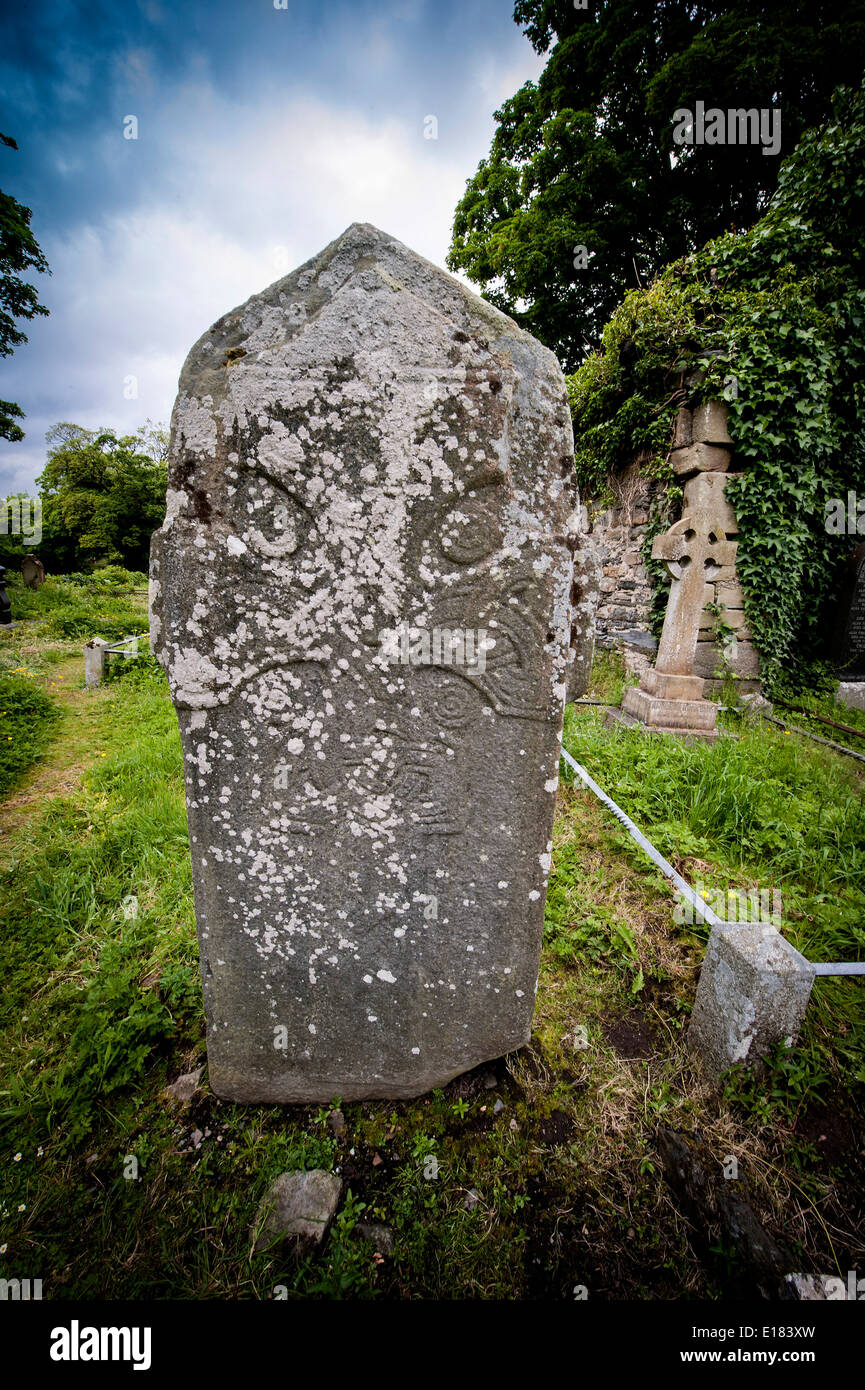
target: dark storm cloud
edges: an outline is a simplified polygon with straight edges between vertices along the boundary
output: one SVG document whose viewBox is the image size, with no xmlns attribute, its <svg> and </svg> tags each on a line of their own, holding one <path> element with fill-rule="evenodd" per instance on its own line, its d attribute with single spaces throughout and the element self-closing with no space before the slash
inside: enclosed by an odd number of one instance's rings
<svg viewBox="0 0 865 1390">
<path fill-rule="evenodd" d="M 32 226 L 54 272 L 39 285 L 52 317 L 25 326 L 31 341 L 3 363 L 0 395 L 23 405 L 27 438 L 21 445 L 0 444 L 0 493 L 30 484 L 44 461 L 44 431 L 59 418 L 131 431 L 147 417 L 166 420 L 184 354 L 214 318 L 313 254 L 355 219 L 374 221 L 441 264 L 456 200 L 490 141 L 493 109 L 541 66 L 501 0 L 398 0 L 324 4 L 319 0 L 290 0 L 283 11 L 269 1 L 73 3 L 21 5 L 0 24 L 0 129 L 16 138 L 20 152 L 0 148 L 0 185 L 33 209 Z M 138 140 L 123 139 L 123 121 L 132 114 L 138 120 Z M 424 139 L 425 116 L 438 118 L 438 140 Z"/>
</svg>

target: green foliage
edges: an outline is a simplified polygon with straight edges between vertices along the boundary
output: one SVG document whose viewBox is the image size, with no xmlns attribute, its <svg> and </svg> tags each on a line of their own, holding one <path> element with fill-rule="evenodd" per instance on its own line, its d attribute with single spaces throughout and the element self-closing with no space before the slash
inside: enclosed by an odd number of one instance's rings
<svg viewBox="0 0 865 1390">
<path fill-rule="evenodd" d="M 49 453 L 44 470 L 38 479 L 43 505 L 43 543 L 39 551 L 47 566 L 75 570 L 104 564 L 142 571 L 148 567 L 150 537 L 164 520 L 167 479 L 166 454 L 167 442 L 164 430 L 147 424 L 136 435 L 117 437 L 110 429 L 96 433 L 71 424 L 58 424 L 48 433 Z"/>
<path fill-rule="evenodd" d="M 497 125 L 489 154 L 480 164 L 456 210 L 449 264 L 482 286 L 485 296 L 545 342 L 573 370 L 627 288 L 649 280 L 668 262 L 689 253 L 726 229 L 749 227 L 762 212 L 777 182 L 779 161 L 755 145 L 673 146 L 673 113 L 702 99 L 709 106 L 782 110 L 783 151 L 791 150 L 805 129 L 828 118 L 832 91 L 839 83 L 858 85 L 865 62 L 865 17 L 857 0 L 829 0 L 792 8 L 778 0 L 705 0 L 693 5 L 680 0 L 594 0 L 582 10 L 565 0 L 517 0 L 514 15 L 538 52 L 551 52 L 538 83 L 528 82 L 495 113 Z M 574 247 L 586 247 L 589 264 L 577 269 Z"/>
<path fill-rule="evenodd" d="M 151 672 L 124 681 L 102 715 L 111 755 L 97 760 L 77 797 L 49 802 L 24 862 L 11 862 L 0 874 L 4 985 L 1 1026 L 17 1034 L 3 1066 L 7 1074 L 0 1086 L 6 1118 L 46 1125 L 67 1144 L 94 1126 L 106 1102 L 141 1082 L 168 1047 L 200 1036 L 201 992 L 194 935 L 189 856 L 177 728 L 162 672 Z M 39 978 L 38 998 L 31 1000 L 34 970 Z"/>
<path fill-rule="evenodd" d="M 106 665 L 105 674 L 105 684 L 111 684 L 121 681 L 128 682 L 133 681 L 137 682 L 146 681 L 157 675 L 161 668 L 155 656 L 145 646 L 135 655 L 113 654 Z"/>
<path fill-rule="evenodd" d="M 6 793 L 18 782 L 25 771 L 44 751 L 49 741 L 53 724 L 57 717 L 56 707 L 48 695 L 24 675 L 2 674 L 0 678 L 0 793 Z"/>
<path fill-rule="evenodd" d="M 103 584 L 100 577 L 80 582 L 80 576 L 49 577 L 39 589 L 28 589 L 14 573 L 7 577 L 7 588 L 12 606 L 13 618 L 39 621 L 43 625 L 35 631 L 46 637 L 90 639 L 96 635 L 112 641 L 147 632 L 147 612 L 129 594 L 133 581 L 144 577 L 120 570 L 124 578 L 120 581 L 111 577 Z"/>
<path fill-rule="evenodd" d="M 148 582 L 148 575 L 143 571 L 129 570 L 117 565 L 99 563 L 95 567 L 93 575 L 70 575 L 66 577 L 80 583 L 85 583 L 97 587 L 124 590 L 131 590 L 135 588 L 147 588 Z"/>
<path fill-rule="evenodd" d="M 141 1079 L 160 1045 L 173 1040 L 178 1030 L 176 1016 L 194 1015 L 201 991 L 194 959 L 168 964 L 161 970 L 158 988 L 141 988 L 142 964 L 151 957 L 158 937 L 154 925 L 144 918 L 126 923 L 120 935 L 108 941 L 100 952 L 97 968 L 91 978 L 85 981 L 77 1005 L 66 1054 L 48 1095 L 65 1108 L 71 1096 L 78 1098 L 69 1133 L 85 1132 L 92 1121 L 92 1104 Z"/>
<path fill-rule="evenodd" d="M 302 1282 L 302 1296 L 341 1300 L 345 1298 L 369 1299 L 372 1295 L 373 1252 L 370 1245 L 357 1239 L 354 1234 L 356 1225 L 366 1209 L 366 1204 L 354 1195 L 349 1187 L 333 1223 L 328 1239 L 326 1268 L 323 1274 L 317 1275 L 313 1267 L 301 1271 L 297 1282 Z"/>
<path fill-rule="evenodd" d="M 813 678 L 832 629 L 825 616 L 838 590 L 850 540 L 825 531 L 826 501 L 865 487 L 865 264 L 859 233 L 865 214 L 865 89 L 837 94 L 834 121 L 806 134 L 784 167 L 769 211 L 748 233 L 723 235 L 696 254 L 671 265 L 648 290 L 629 292 L 604 329 L 602 347 L 570 380 L 580 486 L 590 496 L 603 490 L 609 477 L 637 457 L 650 472 L 663 468 L 678 405 L 725 394 L 730 400 L 730 429 L 744 476 L 727 489 L 740 525 L 738 564 L 749 625 L 764 661 L 763 678 L 769 689 Z M 703 371 L 701 384 L 694 390 L 683 385 L 689 369 Z"/>
<path fill-rule="evenodd" d="M 603 330 L 602 345 L 567 382 L 575 430 L 575 457 L 580 490 L 590 498 L 604 494 L 609 477 L 637 458 L 661 480 L 669 480 L 671 472 L 663 469 L 670 439 L 672 419 L 682 399 L 681 374 L 699 351 L 702 341 L 688 299 L 678 283 L 662 277 L 645 291 L 630 291 Z"/>
<path fill-rule="evenodd" d="M 812 893 L 847 895 L 865 911 L 865 895 L 859 885 L 865 883 L 865 809 L 859 789 L 842 758 L 762 724 L 740 729 L 740 739 L 720 739 L 712 744 L 686 744 L 677 740 L 647 739 L 637 732 L 610 738 L 573 705 L 566 712 L 565 745 L 577 760 L 592 768 L 593 774 L 668 858 L 686 854 L 707 859 L 711 853 L 741 870 L 761 865 L 768 868 L 775 883 L 793 879 Z M 574 775 L 564 766 L 565 781 L 572 781 Z"/>
<path fill-rule="evenodd" d="M 675 1128 L 706 1127 L 712 1141 L 775 1160 L 782 1199 L 790 1163 L 787 1122 L 801 1108 L 786 1101 L 781 1076 L 765 1113 L 759 1086 L 730 1111 L 706 1100 L 679 1045 L 701 941 L 670 925 L 671 896 L 656 870 L 591 797 L 564 788 L 556 823 L 550 898 L 557 919 L 549 926 L 531 1045 L 414 1101 L 342 1103 L 346 1133 L 331 1133 L 327 1107 L 232 1105 L 213 1096 L 205 1076 L 188 1110 L 168 1108 L 164 1084 L 205 1061 L 180 743 L 163 673 L 141 664 L 106 696 L 73 698 L 90 713 L 65 725 L 90 767 L 74 794 L 43 803 L 5 846 L 0 876 L 0 1023 L 5 1043 L 0 1059 L 0 1242 L 9 1274 L 24 1266 L 55 1299 L 569 1298 L 577 1281 L 643 1298 L 712 1290 L 665 1198 L 653 1143 L 659 1115 Z M 837 756 L 784 735 L 743 725 L 742 740 L 715 749 L 603 732 L 598 711 L 570 709 L 565 741 L 671 856 L 697 854 L 731 872 L 744 862 L 765 883 L 784 875 L 785 931 L 813 959 L 853 958 L 865 948 L 861 802 L 852 768 Z M 817 982 L 786 1088 L 799 1102 L 829 1094 L 839 1107 L 854 1105 L 864 1083 L 861 985 L 849 980 Z M 278 1173 L 312 1167 L 340 1173 L 346 1186 L 334 1224 L 318 1253 L 298 1261 L 287 1246 L 249 1256 L 249 1234 L 261 1196 Z M 623 1005 L 644 1012 L 658 1036 L 650 1060 L 624 1060 L 604 1038 Z M 843 1244 L 844 1210 L 860 1187 L 853 1179 L 825 1197 L 839 1259 L 855 1246 L 855 1231 Z M 383 1258 L 357 1229 L 358 1218 L 388 1224 L 395 1249 Z M 598 666 L 598 680 L 622 680 L 613 657 Z M 677 975 L 675 998 L 658 966 L 658 952 Z M 790 825 L 791 855 L 780 859 L 776 846 Z M 138 1159 L 138 1178 L 126 1180 L 129 1157 Z M 812 1265 L 828 1268 L 822 1245 Z"/>
<path fill-rule="evenodd" d="M 740 1068 L 732 1069 L 727 1075 L 724 1088 L 724 1098 L 728 1102 L 742 1106 L 767 1124 L 776 1122 L 779 1115 L 794 1123 L 802 1109 L 809 1101 L 823 1101 L 829 1078 L 815 1057 L 813 1047 L 790 1049 L 782 1044 L 777 1044 L 762 1073 Z"/>
<path fill-rule="evenodd" d="M 148 575 L 143 571 L 128 570 L 120 566 L 98 563 L 92 573 L 71 572 L 62 576 L 63 581 L 94 593 L 104 592 L 129 591 L 136 589 L 146 589 L 148 584 Z"/>
<path fill-rule="evenodd" d="M 29 269 L 50 274 L 47 262 L 30 229 L 31 210 L 6 193 L 0 191 L 0 357 L 10 356 L 15 347 L 27 342 L 27 336 L 16 325 L 15 319 L 31 319 L 38 315 L 47 315 L 49 311 L 39 301 L 36 288 L 20 276 Z M 16 403 L 0 400 L 0 437 L 15 443 L 24 438 L 24 431 L 14 422 L 25 414 Z M 0 134 L 0 146 L 17 150 L 18 146 L 12 137 Z"/>
<path fill-rule="evenodd" d="M 626 674 L 623 655 L 619 649 L 606 649 L 597 646 L 593 656 L 588 697 L 597 699 L 614 704 L 620 704 L 624 690 Z"/>
</svg>

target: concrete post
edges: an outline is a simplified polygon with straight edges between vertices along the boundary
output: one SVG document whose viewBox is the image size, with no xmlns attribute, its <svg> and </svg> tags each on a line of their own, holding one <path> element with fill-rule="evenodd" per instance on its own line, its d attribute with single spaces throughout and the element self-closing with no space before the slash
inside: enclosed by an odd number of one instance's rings
<svg viewBox="0 0 865 1390">
<path fill-rule="evenodd" d="M 104 675 L 106 659 L 106 649 L 110 644 L 104 639 L 96 637 L 87 642 L 84 648 L 85 670 L 85 686 L 89 689 L 94 688 L 100 684 Z"/>
<path fill-rule="evenodd" d="M 738 1062 L 752 1063 L 765 1057 L 778 1042 L 792 1043 L 797 1039 L 815 976 L 814 967 L 772 926 L 759 923 L 725 923 L 711 931 L 686 1041 L 689 1048 L 698 1053 L 707 1072 L 715 1081 L 726 1070 Z"/>
</svg>

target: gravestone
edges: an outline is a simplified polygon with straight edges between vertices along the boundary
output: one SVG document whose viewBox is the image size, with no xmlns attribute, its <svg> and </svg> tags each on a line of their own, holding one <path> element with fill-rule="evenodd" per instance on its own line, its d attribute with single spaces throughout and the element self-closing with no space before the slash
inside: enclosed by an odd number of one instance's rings
<svg viewBox="0 0 865 1390">
<path fill-rule="evenodd" d="M 6 568 L 0 565 L 0 626 L 14 626 L 11 611 L 11 603 L 5 587 Z"/>
<path fill-rule="evenodd" d="M 21 573 L 24 584 L 28 587 L 35 589 L 40 588 L 44 582 L 45 576 L 44 567 L 38 557 L 28 555 L 23 558 L 21 564 Z"/>
<path fill-rule="evenodd" d="M 182 372 L 173 418 L 167 516 L 151 547 L 151 641 L 167 671 L 181 729 L 212 1089 L 237 1101 L 300 1102 L 417 1095 L 528 1041 L 534 1007 L 568 667 L 576 528 L 570 418 L 562 373 L 553 354 L 448 275 L 370 225 L 354 225 L 313 260 L 218 321 L 193 348 Z"/>
<path fill-rule="evenodd" d="M 849 558 L 836 635 L 836 668 L 843 681 L 865 682 L 865 542 L 861 542 Z"/>
</svg>

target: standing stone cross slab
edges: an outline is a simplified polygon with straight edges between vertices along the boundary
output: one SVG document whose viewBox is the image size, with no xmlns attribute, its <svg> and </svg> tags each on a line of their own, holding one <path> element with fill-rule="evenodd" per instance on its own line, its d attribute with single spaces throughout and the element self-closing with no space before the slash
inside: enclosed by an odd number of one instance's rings
<svg viewBox="0 0 865 1390">
<path fill-rule="evenodd" d="M 704 605 L 705 584 L 715 576 L 720 568 L 735 563 L 736 542 L 727 540 L 723 531 L 717 524 L 695 515 L 686 515 L 663 534 L 655 537 L 652 548 L 652 558 L 665 560 L 672 582 L 655 668 L 661 674 L 693 676 L 700 618 Z"/>
<path fill-rule="evenodd" d="M 193 348 L 183 369 L 172 424 L 169 509 L 151 550 L 151 641 L 168 674 L 183 740 L 188 818 L 208 1040 L 208 1082 L 217 1096 L 242 1102 L 301 1103 L 416 1096 L 529 1042 L 537 987 L 571 641 L 579 634 L 573 598 L 578 516 L 569 484 L 574 443 L 564 377 L 553 354 L 463 285 L 375 227 L 355 224 L 309 262 L 220 319 Z M 462 660 L 414 660 L 392 633 L 462 633 Z"/>
</svg>

